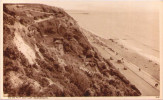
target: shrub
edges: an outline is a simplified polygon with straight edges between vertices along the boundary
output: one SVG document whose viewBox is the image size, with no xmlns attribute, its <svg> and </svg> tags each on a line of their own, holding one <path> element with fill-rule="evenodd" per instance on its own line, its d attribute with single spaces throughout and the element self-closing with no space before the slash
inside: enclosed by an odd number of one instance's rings
<svg viewBox="0 0 163 100">
<path fill-rule="evenodd" d="M 98 64 L 98 67 L 100 71 L 104 71 L 102 70 L 107 69 L 107 67 L 105 63 L 100 61 L 96 64 Z"/>
<path fill-rule="evenodd" d="M 90 87 L 90 83 L 91 83 L 89 79 L 84 73 L 80 71 L 79 73 L 79 70 L 77 74 L 77 72 L 72 72 L 75 73 L 71 75 L 71 77 L 70 81 L 72 81 L 80 90 L 84 92 L 86 89 Z"/>
<path fill-rule="evenodd" d="M 107 60 L 104 61 L 108 64 L 109 67 L 114 68 L 114 66 L 110 61 L 108 58 Z"/>
<path fill-rule="evenodd" d="M 126 84 L 129 84 L 129 82 L 118 70 L 114 69 L 110 69 L 109 73 L 113 76 L 114 74 L 116 76 Z"/>
<path fill-rule="evenodd" d="M 18 21 L 23 25 L 26 26 L 32 23 L 32 20 L 26 17 L 20 17 L 22 18 Z"/>
<path fill-rule="evenodd" d="M 115 84 L 115 80 L 111 80 L 113 79 L 109 80 L 108 79 L 109 84 L 113 85 L 114 87 L 116 83 Z"/>
<path fill-rule="evenodd" d="M 50 84 L 48 80 L 45 78 L 41 78 L 39 81 L 39 82 L 42 87 L 46 87 Z"/>
<path fill-rule="evenodd" d="M 135 89 L 134 95 L 137 96 L 141 95 L 141 92 L 134 86 L 136 85 L 131 85 L 131 87 L 134 91 Z"/>
<path fill-rule="evenodd" d="M 5 56 L 11 59 L 16 60 L 17 59 L 17 55 L 15 51 L 14 52 L 13 48 L 11 48 L 7 47 L 4 51 L 4 56 Z"/>
<path fill-rule="evenodd" d="M 87 89 L 86 89 L 85 93 L 84 91 L 84 96 L 94 96 L 94 91 L 89 88 Z"/>
<path fill-rule="evenodd" d="M 34 20 L 38 20 L 38 16 L 37 18 L 35 15 Z"/>
<path fill-rule="evenodd" d="M 70 45 L 69 41 L 65 40 L 63 40 L 63 44 L 64 52 L 71 52 L 72 50 L 72 49 Z"/>
<path fill-rule="evenodd" d="M 90 49 L 85 51 L 84 50 L 84 54 L 85 54 L 87 58 L 90 58 L 94 56 L 94 51 Z"/>
<path fill-rule="evenodd" d="M 61 25 L 58 30 L 58 33 L 63 35 L 67 32 L 66 25 L 65 25 L 62 23 L 60 23 Z"/>
<path fill-rule="evenodd" d="M 48 34 L 55 34 L 56 32 L 56 30 L 54 28 L 50 27 L 46 29 L 45 28 L 45 33 Z"/>
<path fill-rule="evenodd" d="M 14 25 L 15 21 L 15 19 L 6 15 L 7 14 L 3 14 L 4 25 L 5 24 Z"/>
<path fill-rule="evenodd" d="M 38 94 L 38 92 L 34 86 L 29 83 L 25 84 L 23 84 L 20 88 L 18 92 L 19 96 L 23 96 L 21 97 L 26 96 L 37 96 Z"/>
<path fill-rule="evenodd" d="M 42 96 L 47 96 L 45 97 L 49 96 L 47 97 L 54 96 L 52 97 L 57 96 L 63 96 L 63 92 L 59 87 L 54 84 L 53 84 L 49 86 L 43 91 Z"/>
<path fill-rule="evenodd" d="M 9 14 L 14 17 L 16 15 L 15 12 L 12 11 L 7 8 L 7 4 L 4 4 L 3 7 L 3 11 Z"/>
</svg>

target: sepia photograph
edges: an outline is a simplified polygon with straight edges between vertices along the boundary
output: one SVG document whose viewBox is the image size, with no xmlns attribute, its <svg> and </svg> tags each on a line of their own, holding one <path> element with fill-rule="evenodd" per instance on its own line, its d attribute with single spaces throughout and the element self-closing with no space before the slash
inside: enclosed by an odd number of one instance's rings
<svg viewBox="0 0 163 100">
<path fill-rule="evenodd" d="M 161 49 L 161 42 L 160 11 L 162 0 L 106 0 L 35 0 L 37 1 L 29 0 L 22 1 L 18 0 L 7 0 L 6 2 L 2 0 L 1 5 L 1 23 L 2 30 L 1 33 L 1 49 L 2 53 L 0 62 L 1 64 L 1 92 L 2 96 L 7 98 L 22 97 L 83 97 L 104 97 L 108 99 L 112 97 L 127 97 L 125 98 L 132 97 L 136 98 L 149 97 L 160 98 L 162 85 L 161 80 Z"/>
</svg>

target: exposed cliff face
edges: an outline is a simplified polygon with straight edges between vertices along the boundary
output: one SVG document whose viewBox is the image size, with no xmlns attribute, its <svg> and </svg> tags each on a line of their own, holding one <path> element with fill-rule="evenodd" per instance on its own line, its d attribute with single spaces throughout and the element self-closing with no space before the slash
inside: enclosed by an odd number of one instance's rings
<svg viewBox="0 0 163 100">
<path fill-rule="evenodd" d="M 5 4 L 3 13 L 4 19 L 3 27 L 4 33 L 3 32 L 4 45 L 3 49 L 4 53 L 4 94 L 8 94 L 10 96 L 137 96 L 141 94 L 137 88 L 133 85 L 122 75 L 115 68 L 109 61 L 100 56 L 98 52 L 88 41 L 74 19 L 71 17 L 61 9 L 44 5 L 38 4 Z"/>
</svg>

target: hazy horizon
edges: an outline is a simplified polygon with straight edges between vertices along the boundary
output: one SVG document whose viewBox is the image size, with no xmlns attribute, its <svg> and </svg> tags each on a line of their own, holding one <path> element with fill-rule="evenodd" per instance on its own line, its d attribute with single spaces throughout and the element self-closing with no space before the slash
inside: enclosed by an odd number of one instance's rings
<svg viewBox="0 0 163 100">
<path fill-rule="evenodd" d="M 142 12 L 147 11 L 145 12 L 151 11 L 149 12 L 154 11 L 158 11 L 159 7 L 158 4 L 160 3 L 157 1 L 131 1 L 133 0 L 129 1 L 124 0 L 120 1 L 98 1 L 94 0 L 90 1 L 61 1 L 57 0 L 59 1 L 49 2 L 44 3 L 48 5 L 60 7 L 66 10 L 80 10 L 87 11 L 87 10 L 91 11 L 95 11 L 112 12 L 131 12 L 135 11 L 138 12 Z"/>
</svg>

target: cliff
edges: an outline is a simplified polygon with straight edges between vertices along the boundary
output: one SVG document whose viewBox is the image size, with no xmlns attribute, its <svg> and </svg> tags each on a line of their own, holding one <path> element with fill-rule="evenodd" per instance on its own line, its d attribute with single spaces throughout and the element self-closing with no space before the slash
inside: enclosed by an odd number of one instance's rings
<svg viewBox="0 0 163 100">
<path fill-rule="evenodd" d="M 103 58 L 93 46 L 89 42 L 87 38 L 84 34 L 75 20 L 70 16 L 62 9 L 45 5 L 39 4 L 4 4 L 3 15 L 3 60 L 4 64 L 3 69 L 3 77 L 4 81 L 3 83 L 4 89 L 3 87 L 4 94 L 8 94 L 8 96 L 62 96 L 137 96 L 141 95 L 140 91 L 133 85 L 111 64 L 109 60 Z"/>
</svg>

